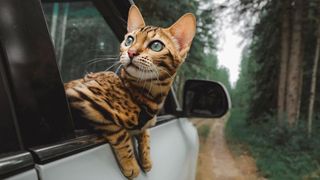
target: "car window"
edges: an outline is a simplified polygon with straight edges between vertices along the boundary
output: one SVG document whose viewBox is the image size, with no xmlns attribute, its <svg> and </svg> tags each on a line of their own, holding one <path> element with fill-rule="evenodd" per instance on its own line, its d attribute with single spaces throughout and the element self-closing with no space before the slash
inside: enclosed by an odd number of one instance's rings
<svg viewBox="0 0 320 180">
<path fill-rule="evenodd" d="M 91 2 L 70 2 L 65 3 L 44 3 L 43 8 L 45 13 L 49 31 L 51 35 L 55 48 L 57 61 L 63 81 L 65 82 L 83 77 L 86 73 L 91 72 L 103 71 L 108 69 L 117 68 L 117 67 L 111 67 L 114 63 L 118 61 L 119 47 L 119 42 L 107 23 Z"/>
</svg>

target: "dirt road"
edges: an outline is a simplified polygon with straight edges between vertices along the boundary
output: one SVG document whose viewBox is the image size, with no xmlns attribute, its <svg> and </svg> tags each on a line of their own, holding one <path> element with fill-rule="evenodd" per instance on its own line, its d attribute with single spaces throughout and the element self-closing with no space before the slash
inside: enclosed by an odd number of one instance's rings
<svg viewBox="0 0 320 180">
<path fill-rule="evenodd" d="M 225 117 L 220 119 L 194 119 L 193 122 L 197 126 L 200 137 L 200 149 L 198 163 L 197 176 L 197 180 L 250 180 L 263 179 L 258 177 L 257 173 L 257 169 L 253 158 L 245 154 L 243 154 L 235 158 L 230 151 L 224 137 L 224 127 L 226 123 L 228 116 Z M 209 133 L 205 133 L 206 129 L 208 129 Z"/>
</svg>

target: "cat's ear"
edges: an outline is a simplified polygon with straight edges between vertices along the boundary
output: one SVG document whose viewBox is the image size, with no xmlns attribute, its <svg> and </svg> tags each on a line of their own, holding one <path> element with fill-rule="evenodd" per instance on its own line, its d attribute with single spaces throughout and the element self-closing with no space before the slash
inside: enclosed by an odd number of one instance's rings
<svg viewBox="0 0 320 180">
<path fill-rule="evenodd" d="M 191 13 L 187 13 L 180 18 L 171 26 L 168 29 L 170 33 L 178 43 L 179 45 L 179 49 L 180 55 L 185 55 L 188 51 L 191 45 L 191 44 L 196 32 L 196 20 L 195 16 Z"/>
<path fill-rule="evenodd" d="M 145 23 L 143 18 L 138 8 L 136 7 L 138 6 L 132 5 L 129 10 L 128 16 L 127 27 L 127 31 L 130 32 L 131 32 L 139 28 L 141 28 L 145 26 Z"/>
</svg>

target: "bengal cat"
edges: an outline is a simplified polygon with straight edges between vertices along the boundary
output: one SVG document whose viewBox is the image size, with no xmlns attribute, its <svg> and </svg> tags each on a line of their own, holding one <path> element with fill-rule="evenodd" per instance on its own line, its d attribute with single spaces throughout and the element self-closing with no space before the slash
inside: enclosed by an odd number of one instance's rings
<svg viewBox="0 0 320 180">
<path fill-rule="evenodd" d="M 66 83 L 65 88 L 68 99 L 74 116 L 80 116 L 90 123 L 94 129 L 102 132 L 102 136 L 107 140 L 113 149 L 122 172 L 127 178 L 131 179 L 138 176 L 140 171 L 134 152 L 134 148 L 131 140 L 134 132 L 138 132 L 138 152 L 141 165 L 143 170 L 147 172 L 151 170 L 152 164 L 150 157 L 150 135 L 147 129 L 155 124 L 157 114 L 161 108 L 173 82 L 173 79 L 178 69 L 183 62 L 191 45 L 196 29 L 196 21 L 194 15 L 189 13 L 183 16 L 169 28 L 163 28 L 152 26 L 146 26 L 141 14 L 137 7 L 133 5 L 129 10 L 127 26 L 128 32 L 120 46 L 120 62 L 123 66 L 120 75 L 110 72 L 104 72 L 90 73 L 83 78 Z"/>
</svg>

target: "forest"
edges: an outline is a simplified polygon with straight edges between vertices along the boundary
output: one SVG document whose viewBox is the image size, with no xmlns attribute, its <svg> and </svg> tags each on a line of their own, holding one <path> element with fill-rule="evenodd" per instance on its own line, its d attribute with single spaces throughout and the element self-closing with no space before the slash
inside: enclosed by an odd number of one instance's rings
<svg viewBox="0 0 320 180">
<path fill-rule="evenodd" d="M 320 81 L 319 62 L 320 40 L 320 1 L 316 0 L 305 1 L 301 0 L 261 0 L 249 1 L 241 0 L 234 4 L 239 18 L 245 18 L 249 15 L 258 17 L 252 27 L 248 26 L 246 37 L 251 40 L 243 51 L 240 76 L 232 92 L 233 106 L 232 114 L 227 126 L 226 132 L 231 142 L 246 143 L 256 159 L 258 167 L 264 177 L 272 179 L 315 179 L 320 178 L 320 134 L 320 96 L 319 89 Z M 253 22 L 249 19 L 245 19 L 249 25 Z"/>
<path fill-rule="evenodd" d="M 183 89 L 183 84 L 188 78 L 221 81 L 230 93 L 233 105 L 225 131 L 228 142 L 235 151 L 248 151 L 255 158 L 259 172 L 264 177 L 270 179 L 315 179 L 320 178 L 320 69 L 319 61 L 320 51 L 320 0 L 226 0 L 221 5 L 209 0 L 184 0 L 180 1 L 164 0 L 160 1 L 150 0 L 134 0 L 141 10 L 147 24 L 168 27 L 183 14 L 187 12 L 193 12 L 197 17 L 197 34 L 193 42 L 191 50 L 175 81 L 174 87 L 180 95 Z M 47 17 L 48 26 L 57 50 L 57 57 L 63 80 L 66 81 L 83 76 L 86 72 L 104 70 L 116 61 L 119 43 L 110 29 L 91 4 L 57 3 L 44 6 Z M 228 10 L 233 9 L 228 14 L 231 18 L 232 22 L 243 36 L 245 47 L 242 52 L 242 60 L 240 66 L 240 73 L 238 81 L 232 86 L 229 80 L 229 70 L 225 67 L 220 65 L 217 54 L 219 38 L 219 21 L 224 21 L 218 16 Z"/>
</svg>

